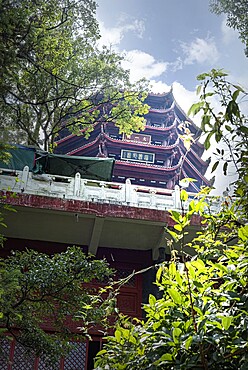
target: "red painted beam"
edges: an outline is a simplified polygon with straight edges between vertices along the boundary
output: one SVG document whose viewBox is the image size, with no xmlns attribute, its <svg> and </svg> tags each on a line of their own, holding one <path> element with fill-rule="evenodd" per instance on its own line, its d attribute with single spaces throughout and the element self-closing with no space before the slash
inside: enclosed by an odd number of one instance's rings
<svg viewBox="0 0 248 370">
<path fill-rule="evenodd" d="M 142 208 L 130 206 L 105 203 L 101 203 L 77 200 L 73 199 L 64 199 L 45 196 L 26 194 L 18 194 L 13 197 L 13 193 L 9 192 L 6 192 L 6 198 L 1 201 L 14 207 L 17 206 L 39 209 L 68 212 L 93 215 L 99 217 L 107 217 L 122 218 L 156 222 L 161 222 L 169 226 L 173 226 L 174 222 L 171 220 L 169 211 L 164 210 L 160 210 L 148 208 Z M 201 219 L 198 215 L 193 215 L 191 225 L 200 225 Z"/>
</svg>

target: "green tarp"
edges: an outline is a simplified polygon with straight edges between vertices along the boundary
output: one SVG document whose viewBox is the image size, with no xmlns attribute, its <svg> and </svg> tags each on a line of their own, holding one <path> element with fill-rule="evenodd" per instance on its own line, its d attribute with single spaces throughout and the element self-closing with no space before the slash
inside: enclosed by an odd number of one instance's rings
<svg viewBox="0 0 248 370">
<path fill-rule="evenodd" d="M 57 175 L 73 177 L 78 172 L 80 173 L 82 178 L 96 180 L 111 181 L 114 163 L 114 159 L 106 158 L 98 158 L 86 157 L 72 156 L 62 155 L 48 154 L 44 156 L 42 154 L 39 158 L 39 154 L 36 162 L 41 172 Z"/>
<path fill-rule="evenodd" d="M 22 146 L 16 146 L 16 148 L 8 150 L 12 156 L 8 163 L 0 162 L 0 168 L 19 170 L 23 170 L 24 166 L 28 166 L 30 170 L 36 173 L 44 173 L 70 177 L 74 177 L 77 172 L 79 172 L 82 178 L 105 181 L 111 181 L 114 163 L 114 159 L 108 158 L 100 158 L 88 157 L 74 156 L 51 154 Z"/>
<path fill-rule="evenodd" d="M 10 157 L 7 162 L 0 161 L 0 168 L 6 169 L 17 170 L 18 170 L 22 171 L 25 166 L 27 166 L 32 170 L 35 164 L 35 150 L 31 148 L 27 148 L 23 146 L 14 146 L 13 144 L 13 148 L 4 151 L 10 153 Z"/>
</svg>

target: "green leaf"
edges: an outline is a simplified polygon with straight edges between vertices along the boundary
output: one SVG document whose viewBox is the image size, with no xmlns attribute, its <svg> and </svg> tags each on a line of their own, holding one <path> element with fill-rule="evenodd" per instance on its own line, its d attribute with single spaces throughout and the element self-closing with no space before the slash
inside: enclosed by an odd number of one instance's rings
<svg viewBox="0 0 248 370">
<path fill-rule="evenodd" d="M 180 192 L 180 199 L 183 201 L 187 201 L 188 199 L 188 192 L 187 194 L 186 190 L 182 189 Z"/>
<path fill-rule="evenodd" d="M 158 365 L 160 369 L 161 365 L 165 364 L 167 362 L 172 362 L 173 360 L 173 356 L 171 354 L 167 353 L 165 354 L 164 354 L 157 360 L 153 363 L 154 367 L 155 365 L 157 369 Z"/>
<path fill-rule="evenodd" d="M 149 303 L 151 306 L 155 306 L 156 302 L 156 299 L 154 295 L 150 294 L 149 295 Z"/>
<path fill-rule="evenodd" d="M 246 225 L 244 226 L 239 228 L 238 233 L 239 238 L 244 242 L 248 240 L 248 225 Z"/>
<path fill-rule="evenodd" d="M 174 224 L 174 229 L 175 229 L 180 232 L 183 230 L 181 225 L 180 224 L 176 224 L 175 226 Z"/>
<path fill-rule="evenodd" d="M 181 335 L 182 331 L 181 329 L 177 327 L 178 328 L 174 328 L 172 332 L 173 339 L 175 343 L 179 343 L 179 341 L 178 337 Z"/>
<path fill-rule="evenodd" d="M 171 216 L 172 219 L 177 222 L 179 221 L 180 217 L 181 214 L 179 212 L 172 210 L 170 210 Z"/>
<path fill-rule="evenodd" d="M 192 279 L 195 279 L 195 270 L 190 262 L 187 262 L 186 265 L 187 268 L 190 276 Z"/>
<path fill-rule="evenodd" d="M 188 112 L 188 115 L 196 115 L 201 109 L 204 105 L 204 102 L 199 101 L 201 102 L 195 103 L 190 107 L 190 108 Z"/>
<path fill-rule="evenodd" d="M 121 342 L 121 338 L 122 336 L 120 330 L 117 329 L 114 334 L 115 338 L 116 338 L 117 342 Z"/>
<path fill-rule="evenodd" d="M 101 350 L 96 354 L 99 356 L 103 355 L 107 353 L 107 350 L 103 349 Z"/>
<path fill-rule="evenodd" d="M 216 161 L 212 167 L 211 172 L 211 173 L 215 171 L 217 168 L 219 164 L 219 161 Z"/>
<path fill-rule="evenodd" d="M 207 136 L 204 143 L 205 148 L 207 151 L 210 147 L 210 140 L 214 133 L 214 131 L 211 131 Z"/>
<path fill-rule="evenodd" d="M 193 336 L 189 336 L 185 342 L 184 341 L 184 346 L 187 351 L 191 345 L 193 338 Z"/>
<path fill-rule="evenodd" d="M 232 96 L 233 100 L 236 101 L 239 94 L 240 94 L 240 90 L 238 89 L 235 91 L 234 92 Z"/>
<path fill-rule="evenodd" d="M 232 120 L 232 116 L 234 115 L 238 117 L 240 112 L 239 110 L 239 106 L 238 105 L 235 101 L 231 100 L 228 104 L 226 109 L 226 113 L 227 119 L 231 121 Z"/>
<path fill-rule="evenodd" d="M 205 78 L 209 76 L 209 73 L 201 73 L 203 74 L 199 74 L 197 77 L 197 80 L 205 80 Z"/>
<path fill-rule="evenodd" d="M 203 286 L 201 282 L 194 280 L 193 283 L 197 288 L 203 288 Z"/>
<path fill-rule="evenodd" d="M 179 240 L 179 235 L 175 232 L 169 229 L 166 229 L 166 230 L 172 237 L 176 242 Z"/>
<path fill-rule="evenodd" d="M 156 280 L 159 281 L 160 281 L 160 280 L 163 270 L 162 266 L 160 266 L 156 274 Z"/>
<path fill-rule="evenodd" d="M 225 162 L 223 165 L 223 172 L 226 177 L 227 174 L 228 162 Z"/>
<path fill-rule="evenodd" d="M 196 90 L 196 94 L 199 95 L 201 91 L 202 87 L 202 85 L 198 85 Z"/>
<path fill-rule="evenodd" d="M 183 280 L 182 280 L 180 272 L 177 270 L 176 273 L 175 278 L 176 276 L 176 280 L 179 286 L 182 287 L 183 283 Z"/>
<path fill-rule="evenodd" d="M 201 128 L 205 130 L 206 125 L 207 126 L 211 127 L 212 125 L 210 124 L 211 118 L 211 116 L 206 114 L 202 117 L 201 126 Z"/>
<path fill-rule="evenodd" d="M 240 126 L 242 127 L 239 127 L 239 131 L 240 131 L 246 135 L 248 135 L 248 127 L 244 126 Z"/>
<path fill-rule="evenodd" d="M 225 125 L 225 129 L 230 132 L 234 131 L 233 130 L 229 125 Z"/>
<path fill-rule="evenodd" d="M 169 266 L 169 272 L 170 276 L 174 277 L 176 273 L 177 269 L 176 271 L 176 266 L 175 262 L 171 262 Z"/>
<path fill-rule="evenodd" d="M 176 290 L 172 288 L 168 288 L 168 293 L 172 299 L 176 304 L 181 304 L 182 300 L 182 298 L 178 291 L 176 291 Z"/>
<path fill-rule="evenodd" d="M 232 316 L 222 316 L 221 318 L 221 322 L 224 329 L 227 330 L 228 330 L 231 324 L 232 324 L 233 318 Z"/>
<path fill-rule="evenodd" d="M 191 264 L 199 270 L 203 270 L 205 269 L 205 265 L 203 261 L 202 260 L 198 258 L 198 259 L 192 261 Z"/>
<path fill-rule="evenodd" d="M 168 353 L 167 353 L 163 355 L 162 355 L 159 361 L 172 361 L 173 359 L 172 355 Z"/>
<path fill-rule="evenodd" d="M 228 271 L 227 267 L 220 263 L 214 263 L 213 266 L 220 270 L 221 271 L 222 271 L 226 273 L 228 272 Z"/>
</svg>

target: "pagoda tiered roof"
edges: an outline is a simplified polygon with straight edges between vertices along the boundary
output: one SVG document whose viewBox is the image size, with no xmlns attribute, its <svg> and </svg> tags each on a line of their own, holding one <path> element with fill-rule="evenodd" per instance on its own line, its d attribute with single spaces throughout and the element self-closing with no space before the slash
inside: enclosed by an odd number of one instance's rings
<svg viewBox="0 0 248 370">
<path fill-rule="evenodd" d="M 201 157 L 205 148 L 198 140 L 200 132 L 200 128 L 188 117 L 177 103 L 171 90 L 170 92 L 161 94 L 149 94 L 145 102 L 150 106 L 149 113 L 145 116 L 146 124 L 144 131 L 127 136 L 119 133 L 118 129 L 113 122 L 103 122 L 100 120 L 94 125 L 94 129 L 88 140 L 83 136 L 78 136 L 64 132 L 57 142 L 57 152 L 63 154 L 96 157 L 108 157 L 116 159 L 113 174 L 113 181 L 120 182 L 125 182 L 128 177 L 132 183 L 146 186 L 172 189 L 182 178 L 187 177 L 193 178 L 197 181 L 190 183 L 189 191 L 199 191 L 201 186 L 210 186 L 210 182 L 206 179 L 204 175 L 210 161 L 204 161 Z M 192 135 L 194 140 L 189 150 L 185 148 L 182 138 L 184 132 L 182 126 L 186 124 Z"/>
</svg>

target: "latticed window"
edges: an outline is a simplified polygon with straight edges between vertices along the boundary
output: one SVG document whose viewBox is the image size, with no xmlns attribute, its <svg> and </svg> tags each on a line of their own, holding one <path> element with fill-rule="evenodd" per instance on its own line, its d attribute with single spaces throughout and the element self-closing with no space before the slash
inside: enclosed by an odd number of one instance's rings
<svg viewBox="0 0 248 370">
<path fill-rule="evenodd" d="M 18 343 L 16 342 L 15 344 L 13 360 L 12 361 L 11 370 L 33 370 L 35 366 L 35 358 L 34 354 L 30 353 L 27 353 L 24 347 Z"/>
<path fill-rule="evenodd" d="M 55 367 L 49 366 L 48 362 L 43 358 L 38 358 L 32 353 L 28 353 L 23 346 L 13 340 L 3 339 L 0 342 L 1 343 L 0 360 L 0 370 L 65 370 L 87 370 L 87 366 L 88 342 L 73 342 L 73 348 L 68 356 L 64 359 L 60 359 Z"/>
<path fill-rule="evenodd" d="M 51 366 L 49 366 L 47 361 L 45 361 L 45 358 L 39 358 L 38 360 L 37 358 L 38 365 L 37 369 L 40 370 L 53 370 L 55 369 Z M 61 369 L 60 365 L 61 361 L 58 361 L 56 368 L 59 369 Z"/>
<path fill-rule="evenodd" d="M 3 338 L 3 339 L 0 340 L 0 347 L 1 345 L 0 354 L 0 370 L 8 370 L 8 366 L 10 358 L 11 342 L 8 340 Z"/>
<path fill-rule="evenodd" d="M 73 348 L 70 352 L 70 354 L 65 358 L 64 363 L 63 369 L 66 370 L 78 370 L 85 369 L 87 351 L 87 347 L 86 343 L 78 342 L 73 344 Z"/>
</svg>

